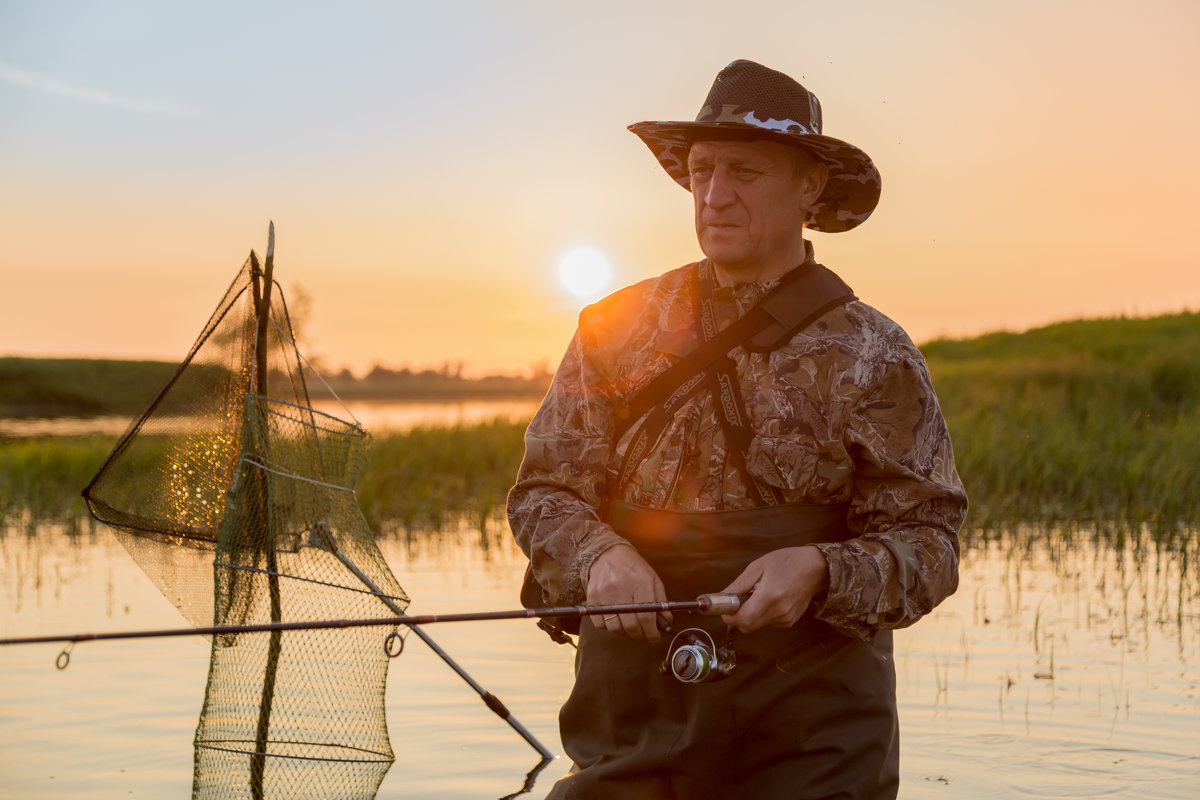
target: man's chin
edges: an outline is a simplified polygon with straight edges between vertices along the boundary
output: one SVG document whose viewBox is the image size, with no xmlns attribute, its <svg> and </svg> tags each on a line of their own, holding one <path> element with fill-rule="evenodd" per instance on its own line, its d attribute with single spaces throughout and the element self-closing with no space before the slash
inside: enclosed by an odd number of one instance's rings
<svg viewBox="0 0 1200 800">
<path fill-rule="evenodd" d="M 723 241 L 716 237 L 706 237 L 700 241 L 702 251 L 711 261 L 721 264 L 736 264 L 744 261 L 747 255 L 744 248 L 733 242 Z"/>
</svg>

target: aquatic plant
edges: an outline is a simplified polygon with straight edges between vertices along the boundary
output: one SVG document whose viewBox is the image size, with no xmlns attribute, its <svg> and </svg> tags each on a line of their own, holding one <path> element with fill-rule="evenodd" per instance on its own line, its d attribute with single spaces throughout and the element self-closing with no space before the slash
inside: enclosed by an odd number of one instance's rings
<svg viewBox="0 0 1200 800">
<path fill-rule="evenodd" d="M 76 519 L 86 514 L 80 491 L 104 461 L 114 442 L 101 437 L 73 437 L 66 438 L 0 439 L 0 517 L 27 514 L 36 519 Z"/>
<path fill-rule="evenodd" d="M 1146 319 L 1093 320 L 1058 324 L 1020 334 L 993 334 L 969 340 L 932 342 L 923 347 L 954 442 L 957 464 L 972 500 L 970 526 L 987 529 L 1021 520 L 1048 523 L 1093 523 L 1121 528 L 1148 526 L 1161 536 L 1200 524 L 1200 472 L 1194 469 L 1194 454 L 1200 442 L 1200 359 L 1200 315 L 1188 313 Z"/>
<path fill-rule="evenodd" d="M 1200 314 L 1185 313 L 1147 319 L 1092 320 L 1054 325 L 1023 333 L 997 333 L 966 340 L 938 340 L 922 346 L 954 441 L 957 463 L 972 502 L 965 535 L 969 538 L 1024 522 L 1069 530 L 1072 525 L 1094 526 L 1119 540 L 1133 531 L 1163 540 L 1200 528 L 1200 470 L 1195 469 L 1195 454 L 1200 448 L 1200 345 Z M 480 530 L 501 516 L 505 498 L 523 454 L 524 421 L 498 420 L 474 425 L 428 426 L 378 435 L 369 467 L 357 488 L 359 502 L 373 527 L 437 528 L 466 513 Z M 26 510 L 42 516 L 73 517 L 83 510 L 76 498 L 113 443 L 99 438 L 0 439 L 0 514 Z"/>
<path fill-rule="evenodd" d="M 382 436 L 376 442 L 367 471 L 356 490 L 360 505 L 371 523 L 396 522 L 405 528 L 426 527 L 440 528 L 458 514 L 467 514 L 481 530 L 502 507 L 523 453 L 523 435 L 527 423 L 500 419 L 479 424 L 448 427 L 425 426 Z"/>
</svg>

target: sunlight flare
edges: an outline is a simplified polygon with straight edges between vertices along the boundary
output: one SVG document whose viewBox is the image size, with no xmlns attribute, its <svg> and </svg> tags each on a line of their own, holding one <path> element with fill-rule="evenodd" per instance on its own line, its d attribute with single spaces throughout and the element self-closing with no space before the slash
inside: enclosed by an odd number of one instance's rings
<svg viewBox="0 0 1200 800">
<path fill-rule="evenodd" d="M 613 271 L 611 263 L 605 255 L 595 248 L 588 246 L 578 246 L 566 252 L 559 260 L 557 272 L 559 284 L 565 291 L 578 298 L 589 301 L 597 299 L 606 292 L 612 281 Z"/>
</svg>

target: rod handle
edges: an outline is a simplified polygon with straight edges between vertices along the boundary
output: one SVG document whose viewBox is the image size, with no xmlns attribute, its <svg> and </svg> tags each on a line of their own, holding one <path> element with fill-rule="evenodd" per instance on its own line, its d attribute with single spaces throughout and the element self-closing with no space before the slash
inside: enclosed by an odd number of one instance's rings
<svg viewBox="0 0 1200 800">
<path fill-rule="evenodd" d="M 701 613 L 708 615 L 725 615 L 737 613 L 746 596 L 732 593 L 712 593 L 702 595 L 697 599 L 701 604 Z"/>
</svg>

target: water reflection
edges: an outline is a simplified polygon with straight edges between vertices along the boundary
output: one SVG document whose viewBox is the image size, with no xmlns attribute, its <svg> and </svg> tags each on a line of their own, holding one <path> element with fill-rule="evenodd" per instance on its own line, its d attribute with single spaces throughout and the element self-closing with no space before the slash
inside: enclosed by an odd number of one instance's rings
<svg viewBox="0 0 1200 800">
<path fill-rule="evenodd" d="M 343 404 L 333 401 L 314 402 L 313 407 L 319 411 L 355 421 L 371 432 L 403 431 L 419 426 L 440 426 L 469 425 L 496 419 L 518 420 L 531 418 L 540 403 L 539 399 L 506 398 L 456 401 L 350 401 Z M 0 418 L 0 437 L 24 438 L 58 436 L 103 436 L 120 437 L 129 426 L 132 418 L 124 416 L 102 416 L 96 417 Z"/>
<path fill-rule="evenodd" d="M 1200 773 L 1200 672 L 1200 591 L 1196 571 L 1196 536 L 1156 546 L 1150 536 L 1112 541 L 1084 532 L 1020 530 L 965 552 L 961 589 L 928 620 L 896 638 L 905 764 L 929 782 L 948 782 L 964 797 L 1027 795 L 1045 797 L 1121 796 L 1141 797 L 1190 797 Z"/>
<path fill-rule="evenodd" d="M 540 403 L 540 399 L 492 399 L 476 400 L 424 402 L 374 401 L 355 401 L 342 404 L 331 402 L 315 402 L 313 408 L 332 415 L 355 420 L 369 431 L 379 432 L 407 430 L 419 426 L 437 426 L 472 425 L 497 419 L 514 420 L 527 420 L 532 418 Z"/>
<path fill-rule="evenodd" d="M 58 436 L 75 436 L 96 435 L 118 437 L 128 428 L 132 418 L 123 416 L 101 416 L 97 417 L 45 417 L 23 418 L 0 418 L 0 437 L 24 438 Z"/>
<path fill-rule="evenodd" d="M 1195 531 L 1160 546 L 1148 536 L 1109 540 L 1084 531 L 1019 530 L 965 549 L 960 590 L 929 618 L 895 637 L 902 734 L 902 798 L 981 798 L 997 796 L 1191 798 L 1200 776 L 1200 592 Z M 191 746 L 208 663 L 206 643 L 179 639 L 80 644 L 67 671 L 53 670 L 54 645 L 0 649 L 0 776 L 12 796 L 186 796 L 191 780 Z M 377 793 L 379 798 L 495 798 L 521 788 L 538 757 L 420 642 L 412 640 L 392 665 L 387 691 L 389 726 L 398 759 Z M 32 537 L 11 530 L 0 536 L 3 635 L 179 626 L 179 617 L 103 528 L 71 535 L 64 529 L 42 525 Z M 524 562 L 497 520 L 485 534 L 464 526 L 439 533 L 389 534 L 380 545 L 419 614 L 513 608 Z M 555 646 L 527 620 L 438 625 L 436 640 L 554 751 L 562 752 L 556 734 L 557 710 L 570 688 L 572 651 Z M 527 797 L 542 797 L 569 766 L 560 758 L 540 773 Z"/>
</svg>

